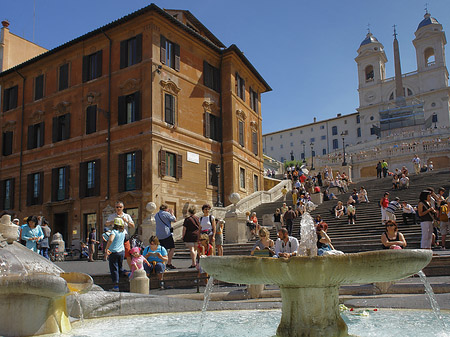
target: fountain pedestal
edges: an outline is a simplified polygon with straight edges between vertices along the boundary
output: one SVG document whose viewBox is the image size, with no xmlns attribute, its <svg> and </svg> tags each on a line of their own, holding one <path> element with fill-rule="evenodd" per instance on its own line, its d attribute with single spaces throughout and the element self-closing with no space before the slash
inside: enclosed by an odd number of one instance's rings
<svg viewBox="0 0 450 337">
<path fill-rule="evenodd" d="M 405 278 L 416 273 L 428 264 L 432 257 L 432 252 L 428 250 L 384 250 L 369 252 L 329 256 L 298 256 L 287 259 L 266 258 L 247 256 L 227 256 L 223 257 L 213 256 L 200 258 L 200 264 L 205 271 L 216 279 L 228 282 L 250 284 L 275 284 L 280 287 L 282 298 L 282 316 L 276 335 L 281 337 L 320 336 L 339 337 L 348 335 L 347 327 L 339 312 L 339 288 L 341 284 L 364 283 L 392 281 Z"/>
</svg>

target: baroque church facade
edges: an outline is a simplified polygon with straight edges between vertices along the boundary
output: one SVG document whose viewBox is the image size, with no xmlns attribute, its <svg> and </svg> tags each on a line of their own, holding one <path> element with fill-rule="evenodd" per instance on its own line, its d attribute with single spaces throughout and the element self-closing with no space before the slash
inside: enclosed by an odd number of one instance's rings
<svg viewBox="0 0 450 337">
<path fill-rule="evenodd" d="M 448 71 L 445 58 L 446 35 L 441 24 L 427 12 L 417 28 L 413 42 L 416 52 L 417 70 L 407 73 L 401 73 L 400 57 L 398 50 L 398 40 L 394 38 L 394 62 L 396 66 L 396 77 L 386 78 L 386 64 L 388 60 L 382 43 L 370 32 L 359 46 L 355 60 L 357 64 L 358 76 L 359 107 L 355 113 L 339 114 L 334 118 L 318 121 L 300 126 L 270 133 L 263 135 L 263 148 L 266 155 L 282 162 L 285 161 L 307 159 L 308 165 L 312 157 L 322 157 L 323 164 L 327 158 L 341 152 L 344 144 L 349 152 L 365 150 L 376 146 L 389 136 L 409 132 L 423 133 L 427 129 L 437 127 L 441 130 L 447 130 L 450 126 L 450 89 L 448 85 Z"/>
</svg>

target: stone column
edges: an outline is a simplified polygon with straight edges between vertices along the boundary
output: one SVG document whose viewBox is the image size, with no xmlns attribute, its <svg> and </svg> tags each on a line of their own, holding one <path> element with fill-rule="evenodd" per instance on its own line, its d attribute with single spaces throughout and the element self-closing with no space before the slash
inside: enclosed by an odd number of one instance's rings
<svg viewBox="0 0 450 337">
<path fill-rule="evenodd" d="M 227 243 L 244 243 L 248 241 L 247 235 L 246 216 L 237 209 L 236 206 L 240 199 L 239 193 L 232 193 L 229 198 L 229 199 L 233 204 L 230 211 L 227 212 L 225 216 L 226 230 L 226 239 Z"/>
<path fill-rule="evenodd" d="M 149 293 L 149 279 L 146 274 L 145 270 L 141 269 L 139 270 L 135 270 L 133 273 L 133 277 L 130 281 L 130 293 L 150 294 Z"/>
<path fill-rule="evenodd" d="M 157 208 L 155 203 L 154 202 L 150 202 L 146 204 L 146 209 L 149 214 L 143 221 L 141 225 L 142 230 L 141 239 L 144 243 L 146 246 L 148 243 L 148 241 L 151 235 L 154 235 L 156 232 L 156 223 L 153 214 L 154 212 Z"/>
</svg>

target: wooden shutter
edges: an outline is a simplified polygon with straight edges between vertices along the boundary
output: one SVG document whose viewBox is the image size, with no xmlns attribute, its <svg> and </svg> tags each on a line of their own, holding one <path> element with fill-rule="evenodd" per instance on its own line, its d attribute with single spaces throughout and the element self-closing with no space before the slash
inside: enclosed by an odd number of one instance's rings
<svg viewBox="0 0 450 337">
<path fill-rule="evenodd" d="M 1 180 L 0 183 L 0 208 L 4 210 L 5 208 L 6 190 L 5 185 L 6 187 L 6 180 Z"/>
<path fill-rule="evenodd" d="M 128 65 L 128 41 L 126 40 L 120 42 L 120 69 L 126 68 Z"/>
<path fill-rule="evenodd" d="M 175 61 L 175 70 L 180 71 L 180 47 L 179 45 L 174 43 L 174 47 Z"/>
<path fill-rule="evenodd" d="M 101 176 L 101 161 L 102 160 L 99 159 L 95 160 L 95 179 L 94 194 L 95 196 L 99 196 L 100 194 Z"/>
<path fill-rule="evenodd" d="M 70 195 L 70 166 L 65 166 L 65 199 L 69 199 Z"/>
<path fill-rule="evenodd" d="M 252 132 L 252 141 L 253 153 L 256 155 L 258 155 L 258 145 L 257 136 L 257 132 Z"/>
<path fill-rule="evenodd" d="M 35 148 L 37 144 L 35 144 L 35 139 L 34 132 L 35 130 L 34 125 L 30 125 L 28 126 L 27 145 L 27 149 L 29 150 Z"/>
<path fill-rule="evenodd" d="M 39 147 L 42 147 L 45 143 L 45 122 L 41 122 L 40 125 L 40 131 L 39 129 L 41 143 L 36 145 Z"/>
<path fill-rule="evenodd" d="M 204 115 L 204 125 L 205 136 L 206 138 L 210 138 L 211 137 L 210 130 L 210 125 L 211 121 L 210 118 L 210 114 L 207 112 L 205 112 Z"/>
<path fill-rule="evenodd" d="M 126 154 L 119 154 L 118 159 L 118 192 L 120 193 L 125 191 L 126 181 Z"/>
<path fill-rule="evenodd" d="M 88 106 L 86 112 L 86 134 L 90 134 L 95 132 L 96 130 L 96 114 L 97 106 L 95 105 L 90 105 L 92 106 Z"/>
<path fill-rule="evenodd" d="M 240 97 L 241 96 L 240 93 L 240 78 L 238 73 L 236 71 L 235 76 L 235 83 L 236 95 Z"/>
<path fill-rule="evenodd" d="M 242 146 L 244 146 L 244 123 L 242 121 L 238 121 L 239 127 L 239 144 Z"/>
<path fill-rule="evenodd" d="M 27 177 L 27 197 L 26 204 L 27 206 L 31 206 L 32 205 L 33 187 L 33 174 L 28 174 Z"/>
<path fill-rule="evenodd" d="M 242 92 L 241 91 L 243 101 L 245 102 L 246 101 L 245 86 L 245 80 L 241 78 L 241 82 L 242 86 L 241 90 Z"/>
<path fill-rule="evenodd" d="M 166 62 L 166 39 L 162 34 L 160 37 L 160 59 L 161 63 L 165 64 Z"/>
<path fill-rule="evenodd" d="M 89 67 L 90 69 L 89 60 L 89 56 L 87 55 L 85 56 L 83 56 L 82 73 L 82 82 L 87 82 L 89 79 Z"/>
<path fill-rule="evenodd" d="M 37 202 L 38 205 L 42 205 L 43 204 L 44 188 L 44 172 L 40 172 L 39 175 L 39 194 Z"/>
<path fill-rule="evenodd" d="M 9 104 L 10 89 L 4 89 L 3 94 L 3 112 L 6 112 L 8 110 Z"/>
<path fill-rule="evenodd" d="M 58 124 L 58 117 L 53 117 L 52 122 L 52 141 L 53 143 L 58 142 Z"/>
<path fill-rule="evenodd" d="M 173 125 L 175 121 L 174 110 L 174 96 L 170 94 L 165 94 L 165 122 Z"/>
<path fill-rule="evenodd" d="M 252 87 L 249 87 L 250 104 L 251 109 L 254 110 L 255 110 L 254 107 L 253 92 Z"/>
<path fill-rule="evenodd" d="M 35 78 L 35 95 L 34 99 L 37 100 L 42 98 L 43 96 L 44 75 L 40 75 Z"/>
<path fill-rule="evenodd" d="M 140 63 L 142 60 L 142 34 L 138 34 L 136 37 L 136 63 Z"/>
<path fill-rule="evenodd" d="M 10 189 L 11 193 L 10 198 L 10 209 L 14 209 L 15 192 L 15 178 L 11 178 L 11 185 Z M 1 205 L 3 205 L 2 203 Z"/>
<path fill-rule="evenodd" d="M 70 113 L 68 113 L 64 115 L 64 126 L 65 130 L 64 134 L 65 136 L 64 140 L 70 138 Z"/>
<path fill-rule="evenodd" d="M 133 100 L 134 99 L 135 117 L 135 121 L 137 121 L 141 120 L 141 98 L 140 91 L 136 92 L 134 94 Z"/>
<path fill-rule="evenodd" d="M 178 154 L 177 156 L 176 154 L 176 169 L 175 176 L 177 179 L 181 179 L 182 177 L 182 155 Z"/>
<path fill-rule="evenodd" d="M 82 162 L 81 164 L 80 162 L 79 173 L 79 197 L 82 198 L 86 197 L 87 181 L 87 162 Z"/>
<path fill-rule="evenodd" d="M 166 151 L 164 150 L 160 150 L 159 153 L 159 172 L 161 177 L 165 176 L 166 174 Z"/>
<path fill-rule="evenodd" d="M 126 96 L 119 96 L 118 99 L 118 125 L 121 125 L 126 124 L 127 119 L 126 118 Z"/>
<path fill-rule="evenodd" d="M 66 89 L 68 86 L 68 78 L 69 64 L 67 63 L 59 67 L 59 89 L 60 91 Z"/>
<path fill-rule="evenodd" d="M 51 186 L 51 200 L 54 201 L 52 202 L 57 201 L 58 183 L 58 168 L 54 168 L 52 169 Z"/>
<path fill-rule="evenodd" d="M 214 69 L 213 74 L 214 91 L 215 89 L 217 92 L 221 92 L 221 76 L 220 69 L 216 68 L 212 68 Z"/>
<path fill-rule="evenodd" d="M 9 108 L 12 109 L 16 108 L 18 105 L 18 86 L 16 85 L 11 89 L 10 98 L 11 104 Z"/>
<path fill-rule="evenodd" d="M 142 152 L 141 150 L 137 150 L 135 153 L 135 163 L 136 167 L 135 178 L 135 186 L 136 190 L 138 190 L 142 189 Z"/>
<path fill-rule="evenodd" d="M 12 154 L 13 135 L 13 131 L 7 131 L 3 133 L 3 155 L 6 156 Z"/>
<path fill-rule="evenodd" d="M 102 76 L 102 60 L 103 56 L 102 54 L 102 50 L 101 50 L 97 52 L 96 57 L 97 70 L 96 77 L 94 78 L 98 78 Z"/>
</svg>

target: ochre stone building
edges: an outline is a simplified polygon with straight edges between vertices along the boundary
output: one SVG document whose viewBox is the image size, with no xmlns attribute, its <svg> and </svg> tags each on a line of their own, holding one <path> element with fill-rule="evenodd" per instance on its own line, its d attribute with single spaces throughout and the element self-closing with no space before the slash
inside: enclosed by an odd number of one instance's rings
<svg viewBox="0 0 450 337">
<path fill-rule="evenodd" d="M 127 209 L 139 224 L 147 214 L 144 208 L 148 202 L 165 203 L 174 209 L 177 217 L 182 218 L 190 204 L 227 202 L 229 193 L 238 192 L 243 197 L 263 188 L 263 159 L 261 137 L 261 94 L 272 90 L 235 44 L 227 48 L 188 11 L 162 10 L 153 4 L 38 56 L 0 74 L 2 93 L 2 149 L 0 179 L 0 201 L 2 209 L 14 210 L 21 217 L 32 214 L 41 214 L 49 218 L 53 232 L 60 231 L 69 243 L 86 238 L 89 227 L 95 226 L 102 231 L 105 216 L 112 212 L 115 200 L 123 200 Z"/>
</svg>

